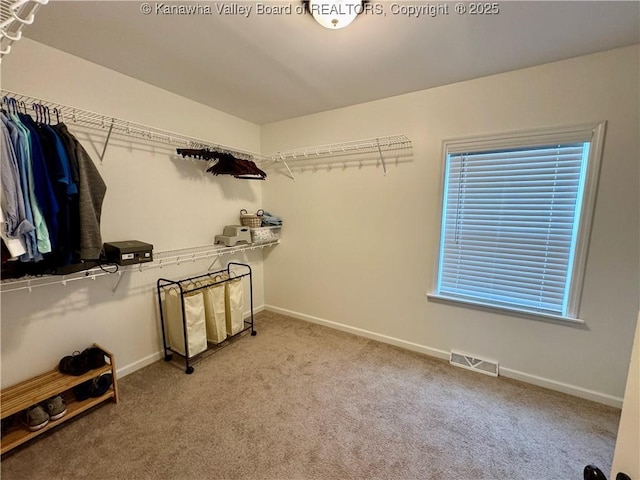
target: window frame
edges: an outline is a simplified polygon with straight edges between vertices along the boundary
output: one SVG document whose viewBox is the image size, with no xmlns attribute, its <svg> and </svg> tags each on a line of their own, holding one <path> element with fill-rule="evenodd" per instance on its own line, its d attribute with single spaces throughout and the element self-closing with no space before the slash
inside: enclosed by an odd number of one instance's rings
<svg viewBox="0 0 640 480">
<path fill-rule="evenodd" d="M 582 124 L 559 126 L 451 139 L 445 139 L 442 144 L 439 198 L 439 212 L 440 224 L 433 272 L 431 292 L 427 294 L 430 300 L 438 300 L 458 305 L 474 307 L 507 313 L 511 312 L 524 317 L 561 322 L 565 324 L 585 324 L 580 317 L 580 309 L 589 244 L 595 208 L 606 126 L 606 120 Z M 489 302 L 476 301 L 447 294 L 440 294 L 437 290 L 444 238 L 443 233 L 446 212 L 444 213 L 446 185 L 448 176 L 447 159 L 449 154 L 464 153 L 472 153 L 491 150 L 534 147 L 558 143 L 570 143 L 572 142 L 590 142 L 581 207 L 578 222 L 578 228 L 573 260 L 571 276 L 566 315 L 538 311 L 524 307 L 495 305 Z"/>
</svg>

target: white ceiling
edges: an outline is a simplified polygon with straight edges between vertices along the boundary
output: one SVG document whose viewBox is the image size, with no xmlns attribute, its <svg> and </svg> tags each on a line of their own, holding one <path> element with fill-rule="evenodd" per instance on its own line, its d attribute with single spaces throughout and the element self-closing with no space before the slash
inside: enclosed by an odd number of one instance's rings
<svg viewBox="0 0 640 480">
<path fill-rule="evenodd" d="M 138 1 L 52 1 L 38 11 L 35 23 L 24 30 L 25 36 L 154 85 L 258 124 L 262 124 L 484 76 L 633 44 L 640 43 L 640 3 L 636 1 L 536 1 L 501 1 L 498 15 L 459 15 L 454 12 L 454 3 L 434 2 L 430 5 L 449 5 L 449 14 L 411 18 L 392 12 L 392 5 L 423 5 L 427 2 L 376 2 L 382 14 L 362 14 L 347 28 L 331 31 L 319 26 L 310 14 L 258 15 L 256 2 L 213 2 L 201 0 L 198 5 L 211 7 L 212 15 L 143 15 Z M 254 8 L 248 18 L 240 15 L 219 15 L 216 10 L 219 6 L 250 5 Z M 266 5 L 292 5 L 293 10 L 302 4 L 301 0 L 262 1 Z M 157 5 L 172 3 L 150 1 L 153 11 Z"/>
</svg>

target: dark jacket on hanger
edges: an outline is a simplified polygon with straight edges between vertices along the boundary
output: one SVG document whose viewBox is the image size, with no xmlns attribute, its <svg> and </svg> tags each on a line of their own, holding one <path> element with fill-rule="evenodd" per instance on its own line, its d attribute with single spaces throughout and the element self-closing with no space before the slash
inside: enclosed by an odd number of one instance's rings
<svg viewBox="0 0 640 480">
<path fill-rule="evenodd" d="M 74 256 L 72 262 L 77 263 L 80 259 L 81 246 L 79 196 L 79 187 L 80 183 L 78 171 L 78 164 L 75 152 L 75 144 L 71 134 L 68 131 L 65 123 L 59 123 L 50 127 L 57 133 L 66 152 L 69 163 L 71 177 L 72 181 L 76 186 L 78 190 L 78 195 L 71 195 L 69 207 L 70 213 L 70 236 L 71 248 Z"/>
<path fill-rule="evenodd" d="M 60 267 L 68 265 L 72 262 L 71 219 L 71 202 L 78 193 L 77 185 L 73 181 L 67 153 L 56 131 L 46 124 L 41 124 L 39 127 L 42 139 L 47 138 L 48 142 L 43 141 L 43 145 L 47 145 L 50 150 L 45 152 L 45 157 L 49 170 L 50 177 L 54 182 L 54 189 L 59 206 L 58 219 L 58 247 L 56 253 L 55 265 Z"/>
<path fill-rule="evenodd" d="M 76 163 L 78 175 L 78 200 L 80 243 L 80 258 L 86 260 L 94 260 L 99 258 L 102 248 L 102 239 L 100 231 L 100 222 L 102 205 L 106 191 L 106 185 L 103 180 L 89 155 L 79 142 L 68 130 L 65 124 L 57 124 L 56 129 L 68 151 L 71 164 Z"/>
</svg>

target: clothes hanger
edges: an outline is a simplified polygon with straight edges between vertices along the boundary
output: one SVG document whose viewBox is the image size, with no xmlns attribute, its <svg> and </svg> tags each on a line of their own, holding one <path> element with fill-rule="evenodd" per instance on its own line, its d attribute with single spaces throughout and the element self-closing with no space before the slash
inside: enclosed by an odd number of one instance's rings
<svg viewBox="0 0 640 480">
<path fill-rule="evenodd" d="M 38 103 L 33 105 L 37 106 L 36 110 L 38 115 L 37 116 L 37 122 L 41 124 L 47 124 L 47 112 L 46 107 L 42 104 Z"/>
<path fill-rule="evenodd" d="M 40 104 L 34 103 L 33 102 L 32 107 L 35 112 L 35 119 L 36 123 L 39 123 L 40 116 L 39 105 Z"/>
<path fill-rule="evenodd" d="M 17 104 L 14 98 L 13 98 L 5 96 L 3 98 L 3 102 L 6 106 L 6 111 L 11 114 L 12 109 L 15 114 L 17 109 Z"/>
</svg>

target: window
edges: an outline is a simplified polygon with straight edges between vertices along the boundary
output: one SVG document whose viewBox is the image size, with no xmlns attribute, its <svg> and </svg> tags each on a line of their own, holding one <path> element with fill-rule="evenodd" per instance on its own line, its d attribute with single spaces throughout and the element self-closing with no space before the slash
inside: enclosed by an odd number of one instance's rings
<svg viewBox="0 0 640 480">
<path fill-rule="evenodd" d="M 581 288 L 605 125 L 600 124 L 444 142 L 445 164 L 441 232 L 436 287 L 433 297 L 536 314 L 554 318 L 577 320 Z"/>
</svg>

